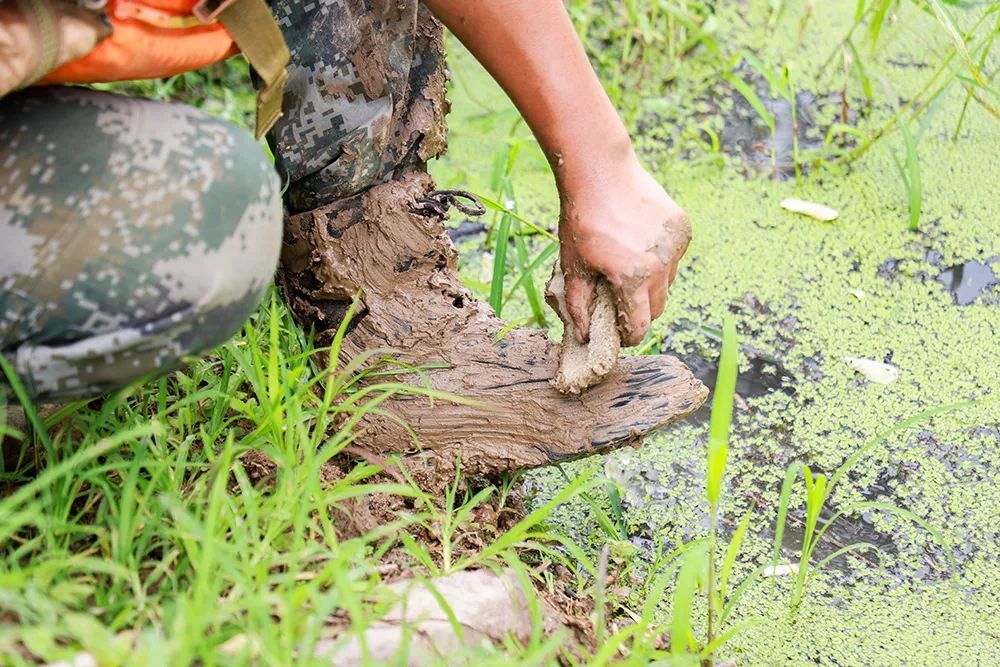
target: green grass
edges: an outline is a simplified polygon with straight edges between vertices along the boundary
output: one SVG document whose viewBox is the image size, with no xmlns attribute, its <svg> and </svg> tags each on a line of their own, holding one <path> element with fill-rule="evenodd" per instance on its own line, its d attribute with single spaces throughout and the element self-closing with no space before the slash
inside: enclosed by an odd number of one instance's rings
<svg viewBox="0 0 1000 667">
<path fill-rule="evenodd" d="M 900 124 L 900 131 L 904 146 L 904 159 L 900 160 L 897 155 L 893 153 L 893 158 L 906 192 L 909 212 L 909 229 L 916 232 L 919 228 L 923 195 L 920 166 L 915 139 L 905 124 Z"/>
<path fill-rule="evenodd" d="M 219 349 L 211 359 L 194 361 L 188 370 L 103 400 L 99 406 L 76 403 L 48 418 L 31 438 L 34 453 L 18 471 L 8 471 L 0 508 L 0 607 L 3 611 L 0 648 L 5 664 L 64 659 L 83 649 L 96 657 L 101 665 L 218 663 L 253 659 L 265 664 L 286 664 L 292 654 L 306 665 L 317 642 L 334 631 L 325 622 L 339 613 L 350 619 L 347 635 L 358 634 L 387 607 L 379 566 L 393 554 L 400 566 L 427 577 L 471 567 L 506 566 L 533 559 L 528 553 L 567 558 L 557 547 L 561 538 L 540 528 L 548 507 L 529 513 L 484 548 L 471 550 L 463 542 L 474 532 L 472 513 L 486 503 L 502 510 L 511 485 L 488 486 L 473 493 L 455 482 L 442 499 L 431 498 L 410 481 L 395 482 L 370 463 L 332 465 L 352 441 L 351 425 L 398 392 L 431 393 L 418 387 L 407 389 L 389 380 L 359 388 L 356 370 L 316 369 L 307 353 L 311 347 L 273 298 L 238 338 Z M 400 503 L 394 520 L 358 533 L 351 515 L 371 498 Z M 553 502 L 554 506 L 591 486 L 591 480 L 581 479 L 567 486 Z M 537 642 L 515 649 L 526 656 L 554 648 Z M 245 459 L 249 452 L 265 453 L 270 464 L 261 477 L 259 458 Z"/>
<path fill-rule="evenodd" d="M 868 511 L 886 512 L 898 515 L 916 524 L 926 531 L 943 550 L 954 575 L 955 561 L 950 545 L 941 532 L 909 510 L 889 503 L 864 501 L 849 503 L 836 511 L 820 525 L 820 515 L 840 481 L 847 476 L 863 457 L 894 434 L 925 421 L 936 415 L 969 406 L 970 401 L 935 408 L 906 419 L 871 439 L 854 452 L 828 479 L 824 473 L 813 473 L 809 466 L 797 461 L 789 466 L 782 484 L 774 533 L 773 566 L 779 566 L 783 538 L 791 500 L 792 486 L 801 470 L 806 487 L 804 529 L 799 563 L 796 570 L 789 605 L 792 616 L 797 613 L 807 593 L 807 585 L 816 572 L 835 559 L 853 552 L 870 550 L 881 556 L 879 547 L 866 541 L 844 545 L 812 566 L 813 555 L 818 544 L 831 526 L 842 517 Z"/>
<path fill-rule="evenodd" d="M 729 657 L 728 642 L 758 620 L 740 601 L 762 590 L 762 569 L 781 560 L 782 534 L 796 498 L 804 501 L 805 538 L 786 604 L 797 615 L 829 560 L 870 547 L 858 542 L 817 560 L 816 549 L 835 520 L 860 512 L 894 513 L 922 527 L 952 562 L 948 541 L 914 511 L 878 502 L 835 502 L 847 475 L 889 435 L 932 415 L 920 415 L 867 442 L 828 477 L 799 459 L 791 464 L 779 495 L 771 558 L 744 552 L 766 510 L 750 505 L 726 540 L 719 534 L 727 503 L 725 479 L 739 354 L 733 323 L 725 319 L 707 452 L 705 498 L 711 524 L 705 536 L 640 554 L 627 540 L 633 530 L 617 484 L 595 475 L 569 475 L 548 500 L 518 505 L 519 479 L 451 484 L 441 497 L 429 495 L 410 480 L 382 473 L 382 461 L 346 463 L 356 421 L 400 391 L 456 401 L 462 399 L 399 384 L 389 351 L 372 351 L 375 370 L 321 368 L 312 361 L 313 344 L 272 297 L 236 338 L 187 369 L 96 402 L 74 402 L 43 418 L 26 402 L 31 428 L 27 434 L 0 429 L 25 440 L 19 465 L 0 477 L 0 663 L 21 664 L 69 659 L 81 650 L 93 654 L 100 664 L 330 664 L 311 655 L 319 640 L 357 637 L 393 603 L 383 584 L 402 573 L 429 577 L 477 567 L 511 567 L 538 592 L 529 599 L 535 623 L 526 642 L 471 649 L 448 663 L 499 664 L 691 664 Z M 642 119 L 646 103 L 684 75 L 689 58 L 713 58 L 739 93 L 768 121 L 758 94 L 720 65 L 745 56 L 777 93 L 794 103 L 799 68 L 770 61 L 726 40 L 709 3 L 631 0 L 611 5 L 578 1 L 568 3 L 595 65 L 630 124 Z M 879 127 L 830 126 L 826 145 L 833 158 L 856 159 L 899 127 L 907 159 L 899 161 L 908 193 L 911 224 L 919 220 L 922 199 L 913 128 L 953 88 L 966 98 L 953 130 L 957 137 L 967 109 L 997 104 L 989 58 L 1000 15 L 993 7 L 962 23 L 951 8 L 933 1 L 923 5 L 949 37 L 951 47 L 934 63 L 921 90 Z M 489 238 L 495 253 L 487 300 L 499 311 L 523 314 L 518 322 L 546 325 L 538 290 L 559 247 L 549 225 L 530 219 L 514 186 L 524 147 L 513 131 L 497 156 L 484 201 L 494 213 Z M 242 124 L 250 123 L 252 105 L 245 62 L 235 59 L 204 73 L 112 88 L 125 92 L 189 102 Z M 891 100 L 867 67 L 894 28 L 888 21 L 899 3 L 863 1 L 838 53 L 852 55 L 845 74 L 868 100 Z M 543 636 L 537 612 L 543 596 L 559 588 L 590 604 L 595 642 L 570 649 L 570 635 Z M 600 528 L 600 545 L 596 550 L 555 522 L 557 509 L 581 502 Z M 685 129 L 706 154 L 720 154 L 718 130 L 708 123 Z M 389 521 L 367 525 L 360 507 L 393 507 Z M 854 149 L 833 147 L 834 137 L 850 134 L 858 141 Z M 769 16 L 776 25 L 788 9 L 776 1 Z M 796 18 L 800 38 L 816 21 Z"/>
</svg>

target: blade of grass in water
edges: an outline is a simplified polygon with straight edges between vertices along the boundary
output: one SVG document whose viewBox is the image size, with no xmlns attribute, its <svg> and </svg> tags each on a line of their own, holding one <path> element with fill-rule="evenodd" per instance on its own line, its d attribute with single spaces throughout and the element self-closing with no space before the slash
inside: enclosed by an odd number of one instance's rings
<svg viewBox="0 0 1000 667">
<path fill-rule="evenodd" d="M 707 642 L 712 643 L 715 606 L 715 544 L 718 516 L 718 507 L 721 496 L 721 487 L 728 455 L 729 439 L 735 393 L 738 361 L 738 345 L 734 319 L 728 314 L 723 323 L 722 346 L 710 420 L 706 483 L 706 492 L 709 504 L 710 521 L 708 555 L 708 587 Z"/>
<path fill-rule="evenodd" d="M 746 100 L 758 114 L 768 127 L 773 138 L 775 131 L 775 121 L 773 116 L 767 109 L 760 98 L 750 86 L 740 78 L 734 74 L 727 74 L 725 78 Z"/>
<path fill-rule="evenodd" d="M 718 373 L 712 404 L 709 433 L 708 466 L 706 486 L 708 500 L 711 506 L 717 506 L 721 495 L 722 479 L 726 463 L 736 384 L 738 347 L 734 320 L 729 316 L 725 321 L 723 327 L 723 340 Z"/>
<path fill-rule="evenodd" d="M 922 201 L 923 196 L 919 160 L 914 139 L 905 122 L 899 122 L 898 126 L 903 137 L 905 153 L 905 160 L 901 161 L 893 153 L 893 157 L 907 193 L 909 212 L 909 229 L 915 231 L 919 229 Z"/>
<path fill-rule="evenodd" d="M 671 615 L 671 652 L 674 660 L 683 664 L 688 658 L 688 651 L 692 634 L 692 608 L 699 582 L 704 573 L 705 559 L 707 555 L 707 545 L 702 544 L 686 553 L 684 561 L 677 578 Z"/>
<path fill-rule="evenodd" d="M 938 21 L 945 30 L 965 64 L 976 81 L 984 86 L 986 82 L 980 70 L 972 59 L 967 47 L 966 42 L 953 16 L 938 0 L 926 0 Z"/>
</svg>

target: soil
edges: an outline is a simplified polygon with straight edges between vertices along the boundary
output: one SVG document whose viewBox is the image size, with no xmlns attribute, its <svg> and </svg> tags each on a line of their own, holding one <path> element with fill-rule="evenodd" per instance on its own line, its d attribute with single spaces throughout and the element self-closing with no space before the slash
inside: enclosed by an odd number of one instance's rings
<svg viewBox="0 0 1000 667">
<path fill-rule="evenodd" d="M 565 280 L 560 263 L 557 259 L 553 269 L 552 277 L 546 287 L 546 302 L 555 310 L 563 324 L 564 331 L 559 353 L 558 369 L 552 381 L 554 387 L 561 393 L 576 395 L 601 382 L 617 364 L 621 341 L 616 322 L 616 308 L 609 285 L 603 279 L 598 282 L 588 336 L 588 342 L 582 344 L 578 342 L 576 329 L 566 303 Z"/>
</svg>

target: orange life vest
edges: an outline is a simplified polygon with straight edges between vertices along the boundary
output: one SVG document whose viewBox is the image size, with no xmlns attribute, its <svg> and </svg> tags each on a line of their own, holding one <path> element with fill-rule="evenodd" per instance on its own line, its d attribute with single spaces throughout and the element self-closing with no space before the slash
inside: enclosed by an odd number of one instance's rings
<svg viewBox="0 0 1000 667">
<path fill-rule="evenodd" d="M 166 77 L 200 68 L 220 61 L 237 53 L 238 49 L 226 28 L 218 20 L 205 25 L 192 13 L 197 0 L 107 0 L 106 12 L 112 24 L 114 32 L 85 57 L 61 66 L 42 79 L 40 83 L 91 83 Z"/>
</svg>

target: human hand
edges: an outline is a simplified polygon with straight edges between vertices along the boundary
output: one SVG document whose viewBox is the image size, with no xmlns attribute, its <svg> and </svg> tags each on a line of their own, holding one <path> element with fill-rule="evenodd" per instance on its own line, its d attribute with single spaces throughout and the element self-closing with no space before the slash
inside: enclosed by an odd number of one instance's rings
<svg viewBox="0 0 1000 667">
<path fill-rule="evenodd" d="M 104 24 L 97 15 L 70 2 L 46 2 L 35 5 L 13 2 L 0 2 L 0 97 L 25 85 L 29 85 L 58 67 L 86 55 L 110 34 L 110 27 Z M 46 52 L 43 48 L 42 30 L 45 25 L 51 25 L 54 38 L 51 49 Z M 44 15 L 25 14 L 25 12 L 44 12 Z"/>
<path fill-rule="evenodd" d="M 560 180 L 561 216 L 559 232 L 561 243 L 561 262 L 565 275 L 567 308 L 573 320 L 579 343 L 587 343 L 597 279 L 603 277 L 609 282 L 615 301 L 619 331 L 623 346 L 637 345 L 648 331 L 652 321 L 662 314 L 669 288 L 676 276 L 679 262 L 692 236 L 688 216 L 631 155 L 618 169 L 588 170 L 574 178 L 564 178 Z"/>
</svg>

